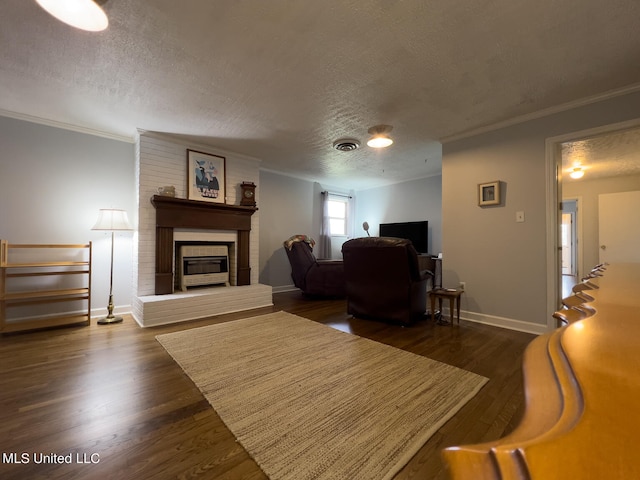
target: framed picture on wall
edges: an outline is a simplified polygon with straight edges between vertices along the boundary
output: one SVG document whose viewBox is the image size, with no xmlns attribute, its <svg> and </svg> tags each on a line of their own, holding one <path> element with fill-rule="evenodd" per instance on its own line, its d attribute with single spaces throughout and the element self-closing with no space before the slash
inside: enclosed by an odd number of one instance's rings
<svg viewBox="0 0 640 480">
<path fill-rule="evenodd" d="M 499 205 L 501 201 L 500 190 L 500 181 L 495 181 L 493 182 L 483 183 L 478 185 L 478 205 L 481 206 Z"/>
<path fill-rule="evenodd" d="M 215 203 L 225 203 L 226 181 L 226 172 L 225 157 L 187 149 L 187 198 L 191 200 L 197 200 Z"/>
</svg>

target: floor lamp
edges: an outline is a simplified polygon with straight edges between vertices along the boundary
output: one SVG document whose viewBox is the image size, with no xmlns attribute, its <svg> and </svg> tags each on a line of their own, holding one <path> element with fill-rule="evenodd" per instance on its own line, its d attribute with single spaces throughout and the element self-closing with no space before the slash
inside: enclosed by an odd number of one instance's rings
<svg viewBox="0 0 640 480">
<path fill-rule="evenodd" d="M 110 287 L 108 305 L 108 315 L 104 318 L 98 320 L 97 324 L 109 324 L 122 322 L 124 318 L 113 315 L 114 304 L 113 303 L 113 268 L 114 246 L 114 234 L 116 230 L 121 231 L 127 231 L 132 229 L 129 223 L 126 211 L 118 209 L 100 209 L 97 222 L 91 230 L 111 231 L 111 254 L 110 277 Z"/>
</svg>

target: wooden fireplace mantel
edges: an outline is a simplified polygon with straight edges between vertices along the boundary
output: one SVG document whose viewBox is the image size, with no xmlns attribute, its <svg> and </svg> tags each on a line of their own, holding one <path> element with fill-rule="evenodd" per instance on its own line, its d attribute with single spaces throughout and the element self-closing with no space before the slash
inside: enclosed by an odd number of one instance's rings
<svg viewBox="0 0 640 480">
<path fill-rule="evenodd" d="M 150 199 L 156 210 L 156 256 L 155 295 L 173 294 L 173 282 L 174 229 L 179 228 L 222 230 L 237 231 L 237 285 L 249 285 L 251 272 L 250 263 L 250 243 L 251 217 L 258 209 L 254 207 L 205 202 L 155 195 Z"/>
</svg>

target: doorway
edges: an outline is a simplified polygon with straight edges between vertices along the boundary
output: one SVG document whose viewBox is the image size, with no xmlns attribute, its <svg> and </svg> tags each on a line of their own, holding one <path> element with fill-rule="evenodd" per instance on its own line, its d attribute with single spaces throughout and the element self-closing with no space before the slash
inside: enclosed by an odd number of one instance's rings
<svg viewBox="0 0 640 480">
<path fill-rule="evenodd" d="M 549 314 L 548 328 L 553 329 L 555 325 L 551 316 L 561 305 L 561 300 L 567 291 L 564 279 L 569 276 L 572 261 L 577 281 L 586 270 L 597 264 L 600 248 L 598 226 L 598 194 L 626 190 L 640 190 L 640 188 L 630 188 L 629 184 L 640 183 L 640 119 L 629 121 L 546 139 L 546 150 L 548 182 L 547 197 L 547 310 Z M 567 212 L 562 208 L 568 197 L 577 198 L 582 195 L 576 205 L 574 218 L 563 216 Z M 574 173 L 579 163 L 582 167 L 584 179 L 569 178 L 569 173 Z M 619 223 L 620 215 L 609 216 Z M 574 188 L 584 181 L 583 190 Z M 618 188 L 618 183 L 625 183 L 624 188 Z M 571 222 L 575 225 L 573 229 L 567 226 Z M 605 189 L 601 190 L 603 184 L 607 185 Z M 574 245 L 571 253 L 571 241 Z"/>
<path fill-rule="evenodd" d="M 562 204 L 560 231 L 561 261 L 562 287 L 562 298 L 570 295 L 572 286 L 576 284 L 579 277 L 580 266 L 579 257 L 579 229 L 578 206 L 579 200 L 577 199 L 563 199 Z"/>
<path fill-rule="evenodd" d="M 567 212 L 564 208 L 561 217 L 561 247 L 562 251 L 561 262 L 561 267 L 562 275 L 576 276 L 576 247 L 575 242 L 576 238 L 575 229 L 576 217 L 574 212 Z M 563 208 L 565 204 L 563 200 Z"/>
</svg>

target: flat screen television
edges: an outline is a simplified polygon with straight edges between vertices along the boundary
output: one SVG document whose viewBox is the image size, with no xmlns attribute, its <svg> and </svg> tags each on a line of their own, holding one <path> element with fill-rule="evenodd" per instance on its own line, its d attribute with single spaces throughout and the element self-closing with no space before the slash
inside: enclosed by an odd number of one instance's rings
<svg viewBox="0 0 640 480">
<path fill-rule="evenodd" d="M 393 237 L 406 239 L 410 240 L 418 253 L 429 253 L 428 242 L 428 221 L 416 221 L 414 222 L 388 223 L 380 224 L 379 229 L 379 235 L 385 237 Z"/>
</svg>

